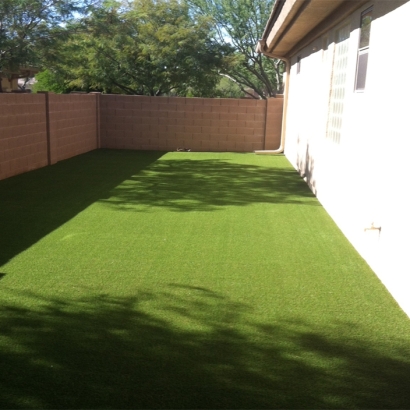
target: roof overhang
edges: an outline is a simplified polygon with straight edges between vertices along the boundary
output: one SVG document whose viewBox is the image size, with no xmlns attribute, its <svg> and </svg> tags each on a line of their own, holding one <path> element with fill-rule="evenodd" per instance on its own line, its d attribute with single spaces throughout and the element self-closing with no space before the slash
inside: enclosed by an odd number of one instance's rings
<svg viewBox="0 0 410 410">
<path fill-rule="evenodd" d="M 18 70 L 12 71 L 8 71 L 4 70 L 3 72 L 0 72 L 0 77 L 7 78 L 15 79 L 22 78 L 28 78 L 33 77 L 40 71 L 38 68 L 29 66 L 20 66 Z"/>
<path fill-rule="evenodd" d="M 257 46 L 257 51 L 273 55 L 279 58 L 290 58 L 306 45 L 327 31 L 329 27 L 337 24 L 347 17 L 347 16 L 367 2 L 369 0 L 276 0 L 271 14 L 266 26 L 262 37 Z"/>
</svg>

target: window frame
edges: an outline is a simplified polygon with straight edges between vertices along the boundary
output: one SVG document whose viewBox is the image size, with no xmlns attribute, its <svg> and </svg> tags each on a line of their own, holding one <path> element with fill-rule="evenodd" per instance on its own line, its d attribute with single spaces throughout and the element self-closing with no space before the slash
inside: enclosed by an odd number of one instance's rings
<svg viewBox="0 0 410 410">
<path fill-rule="evenodd" d="M 354 91 L 357 93 L 361 93 L 365 92 L 366 86 L 368 64 L 368 60 L 370 47 L 370 42 L 371 24 L 373 20 L 373 5 L 361 12 L 360 17 L 360 30 L 357 55 L 356 71 L 355 78 Z M 369 25 L 368 37 L 368 41 L 366 45 L 361 47 L 362 38 L 363 30 L 363 25 L 364 19 L 370 12 L 371 19 Z"/>
</svg>

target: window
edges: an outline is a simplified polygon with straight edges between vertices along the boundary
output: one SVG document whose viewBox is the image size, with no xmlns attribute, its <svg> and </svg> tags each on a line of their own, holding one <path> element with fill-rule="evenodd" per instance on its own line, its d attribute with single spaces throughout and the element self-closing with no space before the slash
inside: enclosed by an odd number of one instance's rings
<svg viewBox="0 0 410 410">
<path fill-rule="evenodd" d="M 369 51 L 370 37 L 370 33 L 372 18 L 372 12 L 373 8 L 369 8 L 361 14 L 360 31 L 360 36 L 358 53 L 356 75 L 355 87 L 355 91 L 364 91 L 365 89 L 367 69 Z"/>
</svg>

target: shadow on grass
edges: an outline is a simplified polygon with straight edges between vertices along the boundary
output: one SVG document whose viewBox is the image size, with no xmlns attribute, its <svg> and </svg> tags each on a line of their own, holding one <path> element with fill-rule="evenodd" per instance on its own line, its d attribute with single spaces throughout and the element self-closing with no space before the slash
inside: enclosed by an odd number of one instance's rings
<svg viewBox="0 0 410 410">
<path fill-rule="evenodd" d="M 104 150 L 98 150 L 34 171 L 0 181 L 0 266 L 19 253 L 32 245 L 43 237 L 69 220 L 93 203 L 101 198 L 108 197 L 110 191 L 119 184 L 142 170 L 160 158 L 165 152 L 147 152 Z"/>
<path fill-rule="evenodd" d="M 236 163 L 231 160 L 203 159 L 192 160 L 185 157 L 157 160 L 165 153 L 161 152 L 150 152 L 103 150 L 98 150 L 62 162 L 52 166 L 0 181 L 0 266 L 75 216 L 93 203 L 100 200 L 114 209 L 122 209 L 148 212 L 156 207 L 164 207 L 171 211 L 216 210 L 223 206 L 245 206 L 256 202 L 260 203 L 319 204 L 304 182 L 282 157 L 280 167 L 266 167 Z"/>
<path fill-rule="evenodd" d="M 213 211 L 226 206 L 245 206 L 255 203 L 280 203 L 304 205 L 319 205 L 314 196 L 295 170 L 290 167 L 284 158 L 276 158 L 276 162 L 281 161 L 279 166 L 268 167 L 230 162 L 223 159 L 169 159 L 164 158 L 154 164 L 149 168 L 113 189 L 111 198 L 105 201 L 107 205 L 117 209 L 148 212 L 156 207 L 165 208 L 172 211 L 182 212 L 189 211 Z"/>
<path fill-rule="evenodd" d="M 36 304 L 36 309 L 3 304 L 0 309 L 1 344 L 0 349 L 0 408 L 408 408 L 410 404 L 410 358 L 407 344 L 396 340 L 374 341 L 348 323 L 330 324 L 332 331 L 298 320 L 266 324 L 252 322 L 252 307 L 235 302 L 211 290 L 174 283 L 152 291 L 148 290 L 132 297 L 111 297 L 104 295 L 80 299 L 46 299 L 34 294 L 14 295 Z"/>
</svg>

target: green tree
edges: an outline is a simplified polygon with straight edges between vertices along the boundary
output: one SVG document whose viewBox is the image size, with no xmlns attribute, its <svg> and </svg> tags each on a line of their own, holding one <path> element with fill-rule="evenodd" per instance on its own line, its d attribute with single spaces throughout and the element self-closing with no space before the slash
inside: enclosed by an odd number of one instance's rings
<svg viewBox="0 0 410 410">
<path fill-rule="evenodd" d="M 237 84 L 243 92 L 255 98 L 264 98 L 275 96 L 277 92 L 281 93 L 283 89 L 282 76 L 284 67 L 281 61 L 267 58 L 255 52 L 257 41 L 261 37 L 275 0 L 188 0 L 194 16 L 211 16 L 213 23 L 213 40 L 224 47 L 229 47 L 231 51 L 226 57 L 219 73 Z"/>
<path fill-rule="evenodd" d="M 222 76 L 215 90 L 214 95 L 215 97 L 226 98 L 240 98 L 245 96 L 245 94 L 238 85 L 227 78 L 223 76 Z"/>
<path fill-rule="evenodd" d="M 36 82 L 33 86 L 33 92 L 44 91 L 50 91 L 56 93 L 65 93 L 69 92 L 73 90 L 62 79 L 57 73 L 49 70 L 45 70 L 35 75 Z"/>
<path fill-rule="evenodd" d="M 0 76 L 9 77 L 18 70 L 20 66 L 35 65 L 39 64 L 39 53 L 40 43 L 49 42 L 54 28 L 54 32 L 57 33 L 55 28 L 59 26 L 76 11 L 80 11 L 84 9 L 85 5 L 85 1 L 67 0 L 1 0 L 0 5 Z M 2 91 L 0 82 L 0 92 Z"/>
<path fill-rule="evenodd" d="M 219 70 L 227 47 L 223 47 L 212 40 L 210 35 L 211 23 L 209 18 L 202 16 L 194 21 L 186 4 L 177 0 L 135 0 L 126 7 L 117 3 L 94 9 L 93 13 L 82 21 L 81 27 L 68 29 L 75 33 L 46 54 L 47 68 L 66 79 L 69 86 L 84 90 L 97 89 L 103 91 L 157 96 L 165 94 L 207 96 L 211 96 L 220 79 Z"/>
</svg>

